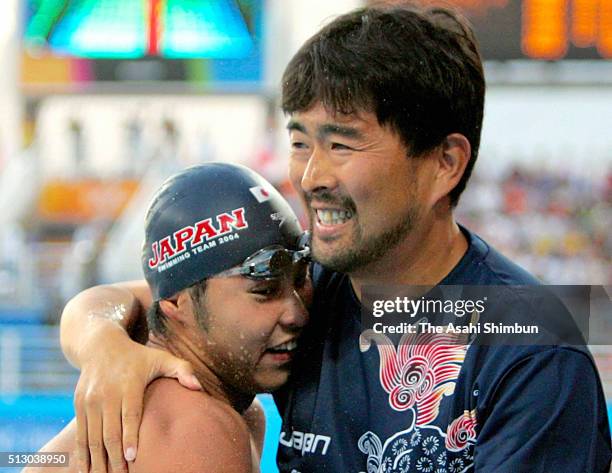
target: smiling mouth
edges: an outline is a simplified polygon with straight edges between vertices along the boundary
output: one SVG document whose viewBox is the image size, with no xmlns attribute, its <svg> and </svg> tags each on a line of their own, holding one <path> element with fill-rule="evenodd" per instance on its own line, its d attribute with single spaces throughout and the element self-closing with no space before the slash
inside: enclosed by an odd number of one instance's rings
<svg viewBox="0 0 612 473">
<path fill-rule="evenodd" d="M 315 209 L 315 213 L 317 217 L 318 222 L 324 225 L 339 225 L 345 223 L 353 218 L 353 212 L 349 210 L 335 209 Z"/>
<path fill-rule="evenodd" d="M 270 347 L 265 350 L 266 352 L 274 354 L 286 354 L 294 352 L 298 346 L 297 339 L 293 339 L 288 341 L 281 344 Z"/>
</svg>

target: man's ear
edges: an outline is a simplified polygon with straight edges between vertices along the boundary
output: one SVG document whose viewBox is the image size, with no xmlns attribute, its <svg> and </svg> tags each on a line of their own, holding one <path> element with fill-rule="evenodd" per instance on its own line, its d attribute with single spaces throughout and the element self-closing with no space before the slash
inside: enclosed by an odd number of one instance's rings
<svg viewBox="0 0 612 473">
<path fill-rule="evenodd" d="M 182 323 L 187 323 L 190 312 L 191 298 L 186 290 L 182 291 L 176 296 L 170 299 L 166 299 L 160 300 L 159 304 L 161 309 L 168 318 L 177 322 Z"/>
<path fill-rule="evenodd" d="M 433 198 L 435 202 L 439 201 L 450 193 L 459 183 L 463 175 L 471 157 L 471 146 L 469 140 L 463 135 L 458 133 L 454 133 L 447 136 L 440 147 L 441 151 L 437 156 L 438 162 L 435 179 Z"/>
</svg>

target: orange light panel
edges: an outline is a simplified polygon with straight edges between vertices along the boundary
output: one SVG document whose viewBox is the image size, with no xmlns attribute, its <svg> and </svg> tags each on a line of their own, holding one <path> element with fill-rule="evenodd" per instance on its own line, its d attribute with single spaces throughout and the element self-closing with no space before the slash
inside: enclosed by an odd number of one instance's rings
<svg viewBox="0 0 612 473">
<path fill-rule="evenodd" d="M 600 11 L 600 18 L 599 35 L 597 44 L 597 48 L 600 54 L 605 58 L 612 59 L 612 0 L 601 0 Z"/>
<path fill-rule="evenodd" d="M 138 188 L 138 182 L 131 180 L 105 181 L 87 179 L 76 181 L 57 180 L 50 181 L 43 186 L 38 203 L 38 216 L 45 220 L 59 222 L 84 222 L 99 218 L 113 219 L 118 217 Z"/>
<path fill-rule="evenodd" d="M 522 47 L 525 54 L 535 59 L 542 59 L 553 60 L 562 58 L 567 53 L 568 41 L 567 0 L 525 0 L 523 4 L 522 39 Z"/>
<path fill-rule="evenodd" d="M 579 47 L 590 47 L 596 44 L 599 28 L 599 14 L 600 0 L 573 0 L 571 5 L 571 36 L 573 44 Z"/>
</svg>

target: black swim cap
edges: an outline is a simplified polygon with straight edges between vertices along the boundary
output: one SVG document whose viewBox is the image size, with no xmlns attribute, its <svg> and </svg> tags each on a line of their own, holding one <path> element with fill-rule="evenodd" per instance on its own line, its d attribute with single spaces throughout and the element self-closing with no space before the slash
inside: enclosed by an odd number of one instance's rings
<svg viewBox="0 0 612 473">
<path fill-rule="evenodd" d="M 237 265 L 259 250 L 272 245 L 280 245 L 288 249 L 298 249 L 302 229 L 294 212 L 284 198 L 263 177 L 244 166 L 225 163 L 208 163 L 189 168 L 169 178 L 156 193 L 148 209 L 145 220 L 145 238 L 142 251 L 142 268 L 155 300 L 165 299 L 198 282 Z"/>
</svg>

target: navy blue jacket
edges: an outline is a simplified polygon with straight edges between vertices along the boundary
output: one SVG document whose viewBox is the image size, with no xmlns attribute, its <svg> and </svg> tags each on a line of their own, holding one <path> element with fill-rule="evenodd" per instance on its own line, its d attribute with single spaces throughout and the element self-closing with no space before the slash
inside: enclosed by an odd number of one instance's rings
<svg viewBox="0 0 612 473">
<path fill-rule="evenodd" d="M 280 471 L 290 473 L 331 472 L 345 473 L 406 472 L 448 473 L 468 472 L 489 473 L 607 473 L 611 457 L 610 434 L 605 401 L 598 373 L 587 348 L 562 345 L 479 346 L 432 344 L 404 347 L 383 342 L 380 337 L 362 338 L 361 307 L 347 276 L 314 265 L 315 299 L 302 353 L 296 360 L 290 383 L 274 396 L 283 421 L 277 460 Z M 462 228 L 469 242 L 468 252 L 441 285 L 490 285 L 507 286 L 540 284 L 535 278 L 497 252 L 476 235 Z"/>
</svg>

